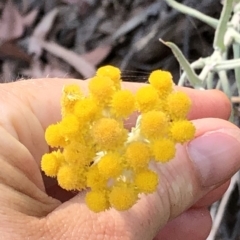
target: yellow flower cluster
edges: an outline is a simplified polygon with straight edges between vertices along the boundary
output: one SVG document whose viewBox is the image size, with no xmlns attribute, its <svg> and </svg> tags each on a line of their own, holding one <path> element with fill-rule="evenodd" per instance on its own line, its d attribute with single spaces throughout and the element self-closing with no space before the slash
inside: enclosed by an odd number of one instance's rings
<svg viewBox="0 0 240 240">
<path fill-rule="evenodd" d="M 89 95 L 84 96 L 78 85 L 64 86 L 61 103 L 63 120 L 46 128 L 45 137 L 48 144 L 57 150 L 45 154 L 42 158 L 41 167 L 47 176 L 56 177 L 59 184 L 62 188 L 71 191 L 89 189 L 86 195 L 86 203 L 91 210 L 95 212 L 103 211 L 112 207 L 120 211 L 129 209 L 136 203 L 141 193 L 148 194 L 155 192 L 159 182 L 158 175 L 150 168 L 152 162 L 166 163 L 175 156 L 175 144 L 181 144 L 192 139 L 195 133 L 195 127 L 186 118 L 191 106 L 191 101 L 185 93 L 174 91 L 172 77 L 169 72 L 158 70 L 151 73 L 149 79 L 150 84 L 141 88 L 134 94 L 128 90 L 121 89 L 121 73 L 118 68 L 111 66 L 106 66 L 97 70 L 96 75 L 89 81 Z M 124 120 L 130 117 L 133 112 L 138 112 L 139 116 L 135 126 L 129 132 L 124 126 Z"/>
</svg>

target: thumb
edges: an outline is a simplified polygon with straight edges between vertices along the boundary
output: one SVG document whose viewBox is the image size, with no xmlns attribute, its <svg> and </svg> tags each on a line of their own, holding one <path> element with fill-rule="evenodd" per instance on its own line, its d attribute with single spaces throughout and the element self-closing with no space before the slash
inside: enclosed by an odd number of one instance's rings
<svg viewBox="0 0 240 240">
<path fill-rule="evenodd" d="M 230 179 L 240 168 L 240 130 L 235 126 L 229 122 L 218 119 L 208 119 L 201 119 L 194 121 L 197 131 L 196 138 L 187 144 L 177 146 L 178 150 L 175 159 L 164 165 L 156 166 L 160 178 L 160 182 L 158 190 L 155 196 L 150 196 L 145 199 L 150 207 L 148 210 L 152 209 L 152 213 L 154 214 L 153 221 L 157 224 L 157 219 L 159 219 L 158 224 L 158 231 L 168 222 L 181 214 L 208 193 L 221 185 Z"/>
<path fill-rule="evenodd" d="M 178 146 L 178 150 L 175 158 L 167 164 L 156 168 L 160 176 L 160 185 L 158 191 L 158 195 L 163 203 L 164 215 L 168 217 L 168 221 L 174 218 L 193 205 L 197 201 L 209 192 L 223 184 L 233 176 L 240 168 L 240 130 L 235 126 L 229 122 L 218 119 L 202 119 L 194 121 L 194 125 L 196 126 L 197 130 L 196 138 L 187 144 Z"/>
</svg>

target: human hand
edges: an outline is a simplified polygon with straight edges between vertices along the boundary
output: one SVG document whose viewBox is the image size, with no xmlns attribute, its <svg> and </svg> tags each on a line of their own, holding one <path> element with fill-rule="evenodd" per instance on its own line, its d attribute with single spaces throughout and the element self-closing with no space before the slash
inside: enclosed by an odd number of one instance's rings
<svg viewBox="0 0 240 240">
<path fill-rule="evenodd" d="M 84 192 L 76 193 L 67 192 L 57 187 L 57 182 L 42 175 L 40 169 L 41 156 L 50 150 L 44 139 L 44 131 L 48 125 L 60 120 L 60 100 L 61 90 L 64 84 L 76 83 L 80 84 L 83 91 L 87 92 L 87 84 L 83 81 L 56 79 L 42 79 L 23 81 L 0 85 L 0 160 L 1 164 L 0 173 L 0 189 L 2 193 L 0 197 L 0 231 L 3 239 L 113 239 L 151 239 L 185 239 L 206 239 L 211 227 L 211 220 L 207 207 L 221 196 L 226 189 L 230 178 L 240 167 L 240 132 L 237 127 L 226 121 L 229 117 L 230 111 L 230 103 L 222 93 L 214 90 L 210 91 L 200 91 L 188 89 L 181 89 L 191 97 L 193 104 L 189 117 L 194 123 L 197 130 L 195 140 L 178 148 L 175 159 L 166 164 L 156 168 L 160 176 L 160 184 L 156 193 L 141 197 L 138 203 L 126 212 L 118 212 L 113 209 L 97 214 L 90 211 L 84 203 Z M 134 91 L 142 84 L 124 83 L 125 87 Z M 135 120 L 131 119 L 127 124 L 133 124 Z"/>
</svg>

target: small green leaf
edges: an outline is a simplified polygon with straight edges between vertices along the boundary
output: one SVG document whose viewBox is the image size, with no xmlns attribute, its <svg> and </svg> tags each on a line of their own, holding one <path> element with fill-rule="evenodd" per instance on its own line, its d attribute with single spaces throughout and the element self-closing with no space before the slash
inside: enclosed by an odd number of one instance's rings
<svg viewBox="0 0 240 240">
<path fill-rule="evenodd" d="M 190 63 L 187 60 L 184 56 L 181 51 L 174 43 L 170 42 L 165 42 L 161 39 L 159 39 L 161 42 L 171 49 L 176 58 L 183 69 L 185 71 L 189 81 L 195 88 L 198 88 L 202 86 L 202 82 L 200 79 L 191 67 Z"/>
</svg>

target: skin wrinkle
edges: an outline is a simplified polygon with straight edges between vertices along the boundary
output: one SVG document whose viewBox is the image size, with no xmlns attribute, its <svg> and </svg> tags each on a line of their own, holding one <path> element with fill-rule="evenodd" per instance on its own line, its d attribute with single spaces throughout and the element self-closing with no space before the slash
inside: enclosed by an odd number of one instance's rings
<svg viewBox="0 0 240 240">
<path fill-rule="evenodd" d="M 0 232 L 4 234 L 4 237 L 8 232 L 11 237 L 16 232 L 19 237 L 18 239 L 27 239 L 25 238 L 21 238 L 22 234 L 29 236 L 30 235 L 35 236 L 39 235 L 37 231 L 36 230 L 36 224 L 35 217 L 31 217 L 34 215 L 39 216 L 37 217 L 42 217 L 42 213 L 41 212 L 31 211 L 31 209 L 27 209 L 23 208 L 21 209 L 27 212 L 28 210 L 28 217 L 26 217 L 26 213 L 21 212 L 20 206 L 21 208 L 24 203 L 21 205 L 19 205 L 19 209 L 15 208 L 13 208 L 14 211 L 11 216 L 11 221 L 10 219 L 6 220 L 5 218 L 5 225 L 0 226 Z M 11 239 L 15 239 L 17 238 L 4 238 L 4 240 Z M 29 206 L 32 208 L 34 203 Z M 15 214 L 17 213 L 21 213 L 23 215 Z M 27 227 L 27 232 L 26 229 L 26 225 Z M 8 214 L 10 214 L 9 212 L 8 210 Z"/>
<path fill-rule="evenodd" d="M 33 96 L 35 95 L 31 94 L 32 99 L 30 100 L 29 96 L 25 101 L 32 115 L 35 119 L 37 124 L 38 124 L 39 129 L 42 133 L 43 137 L 45 134 L 45 130 L 39 120 L 34 113 L 34 110 L 32 105 L 31 102 L 38 101 L 38 99 Z M 48 152 L 50 152 L 50 148 L 51 149 L 47 144 L 46 142 L 46 146 L 44 146 L 42 150 L 42 154 Z M 38 148 L 41 142 L 38 142 L 38 144 L 33 144 L 37 146 L 35 147 Z M 38 166 L 40 167 L 40 158 L 39 161 L 37 161 Z M 33 142 L 35 142 L 35 138 L 32 137 Z"/>
<path fill-rule="evenodd" d="M 24 100 L 24 97 L 21 97 L 20 102 L 18 101 L 14 101 L 14 108 L 16 108 L 16 111 L 12 111 L 10 116 L 9 117 L 14 128 L 18 136 L 18 140 L 24 144 L 28 149 L 32 149 L 31 153 L 37 162 L 40 162 L 41 157 L 44 152 L 48 149 L 47 144 L 46 144 L 45 148 L 41 141 L 38 141 L 36 145 L 39 145 L 37 146 L 34 145 L 35 141 L 37 141 L 33 139 L 39 139 L 36 137 L 41 135 L 44 136 L 44 131 L 41 127 L 41 125 L 37 119 L 35 115 L 32 114 L 31 109 L 30 110 L 23 104 Z M 12 103 L 14 99 L 18 97 L 14 92 L 14 87 L 11 93 L 12 95 L 10 103 Z M 43 147 L 42 151 L 39 151 L 39 146 L 43 146 Z M 16 116 L 15 112 L 18 112 L 20 116 Z M 30 133 L 31 133 L 30 138 L 26 136 Z M 34 126 L 34 128 L 30 129 L 30 126 Z M 31 119 L 31 122 L 29 122 L 29 119 Z M 38 151 L 36 151 L 36 148 L 38 148 Z M 38 155 L 34 154 L 36 153 L 40 154 Z M 32 135 L 34 132 L 34 136 Z M 28 116 L 28 118 L 25 117 Z M 24 128 L 21 127 L 24 126 Z"/>
<path fill-rule="evenodd" d="M 4 109 L 3 111 L 4 106 L 2 106 L 0 105 L 1 112 L 0 115 L 0 126 L 6 130 L 8 132 L 17 140 L 19 140 L 18 136 L 14 128 L 11 120 L 10 113 Z"/>
<path fill-rule="evenodd" d="M 53 199 L 49 197 L 42 191 L 32 182 L 28 179 L 24 173 L 17 168 L 15 168 L 6 161 L 4 159 L 0 158 L 1 167 L 0 170 L 0 183 L 10 187 L 11 188 L 18 192 L 26 195 L 27 196 L 44 204 L 55 204 L 59 201 Z M 18 179 L 21 179 L 21 184 L 19 184 Z"/>
<path fill-rule="evenodd" d="M 2 115 L 1 123 L 2 121 L 2 126 L 9 131 L 8 132 L 18 140 L 19 140 L 19 137 L 16 131 L 16 129 L 13 123 L 14 122 L 13 119 L 15 112 L 18 112 L 22 105 L 20 104 L 19 103 L 19 99 L 18 101 L 19 95 L 15 93 L 14 93 L 12 88 L 11 87 L 11 91 L 8 91 L 3 88 L 0 88 L 0 92 L 1 90 L 2 92 L 1 96 L 3 96 L 6 98 L 2 99 L 0 107 L 2 112 L 1 117 Z M 22 118 L 18 118 L 18 121 L 22 120 L 20 119 Z M 10 125 L 11 127 L 11 129 L 7 126 Z M 10 106 L 10 107 L 8 106 L 9 104 Z M 10 108 L 10 112 L 9 110 Z"/>
<path fill-rule="evenodd" d="M 40 189 L 44 190 L 44 188 L 40 174 L 32 174 L 32 169 L 38 169 L 36 163 L 29 152 L 25 147 L 25 146 L 21 144 L 13 137 L 0 127 L 0 138 L 1 146 L 0 153 L 5 160 L 6 161 L 14 167 L 21 170 L 26 176 L 27 177 L 37 185 Z M 13 156 L 14 152 L 17 148 L 19 149 L 17 157 Z M 9 149 L 6 152 L 5 149 Z M 4 136 L 4 138 L 1 137 Z"/>
<path fill-rule="evenodd" d="M 141 237 L 144 239 L 152 239 L 157 233 L 160 227 L 160 224 L 163 219 L 158 213 L 159 213 L 161 208 L 157 209 L 155 200 L 156 201 L 161 202 L 161 200 L 157 198 L 159 197 L 157 192 L 156 194 L 155 192 L 155 196 L 157 196 L 154 201 L 149 199 L 153 199 L 153 196 L 147 196 L 143 197 L 138 201 L 146 202 L 146 204 L 141 203 L 144 207 L 140 209 L 134 211 L 133 215 L 136 216 L 137 219 L 140 224 L 139 228 L 145 228 L 149 229 L 148 233 L 139 233 L 138 231 L 132 232 L 132 237 L 136 236 L 135 240 L 136 239 L 138 239 Z M 154 222 L 150 219 L 154 219 L 153 218 L 158 220 Z M 142 219 L 146 219 L 143 222 Z M 131 230 L 131 228 L 128 229 Z"/>
<path fill-rule="evenodd" d="M 43 130 L 41 125 L 34 115 L 29 111 L 26 110 L 28 109 L 21 109 L 21 112 L 22 116 L 20 121 L 19 118 L 15 116 L 11 117 L 13 118 L 13 124 L 16 130 L 17 128 L 18 130 L 18 135 L 22 137 L 18 139 L 20 140 L 19 141 L 24 144 L 27 148 L 32 150 L 30 152 L 38 166 L 40 166 L 41 155 L 42 156 L 49 149 L 47 144 L 42 144 L 43 140 L 41 140 L 45 137 L 39 138 L 42 139 L 37 141 L 34 139 L 40 139 L 36 137 L 39 136 L 44 136 L 44 130 Z M 31 123 L 29 123 L 28 119 L 31 119 Z M 29 133 L 31 133 L 30 137 L 29 138 Z M 22 129 L 21 126 L 25 126 Z M 26 116 L 31 116 L 27 118 L 26 117 Z"/>
<path fill-rule="evenodd" d="M 31 164 L 23 165 L 19 166 L 19 162 L 14 159 L 11 163 L 10 163 L 2 158 L 1 166 L 0 171 L 1 182 L 13 188 L 10 192 L 12 197 L 9 199 L 13 198 L 13 193 L 19 192 L 20 196 L 21 196 L 20 192 L 26 194 L 24 197 L 27 203 L 26 197 L 30 204 L 31 200 L 28 196 L 33 197 L 33 201 L 37 201 L 35 205 L 32 209 L 39 210 L 44 213 L 44 208 L 50 210 L 46 210 L 47 212 L 52 211 L 53 207 L 51 204 L 54 203 L 56 208 L 56 200 L 51 199 L 47 197 L 45 193 L 38 189 L 36 185 L 31 182 L 35 179 L 35 175 L 30 174 L 31 181 L 27 178 L 26 171 L 26 167 L 32 169 Z M 6 141 L 11 142 L 11 145 L 6 145 L 9 149 L 10 146 L 15 149 L 14 144 L 12 144 L 16 141 L 12 136 L 8 135 L 10 139 L 6 138 L 7 134 L 0 134 L 0 136 L 5 136 L 4 140 L 0 142 L 2 142 L 2 146 L 1 150 L 4 150 L 3 145 Z M 21 150 L 18 155 L 22 159 L 27 159 L 21 155 Z M 10 154 L 14 153 L 14 149 L 12 152 L 6 151 L 4 152 Z M 19 142 L 15 143 L 19 146 L 15 148 L 17 149 L 19 148 L 20 144 Z M 15 162 L 18 167 L 10 165 Z M 20 202 L 16 200 L 15 204 L 18 206 Z M 11 159 L 11 155 L 6 157 L 7 160 Z M 21 179 L 21 183 L 20 185 L 17 179 Z M 35 161 L 30 161 L 30 163 L 35 163 Z M 44 204 L 41 206 L 42 202 Z M 28 158 L 29 160 L 30 154 Z M 28 207 L 29 203 L 26 207 Z M 21 170 L 22 167 L 22 172 Z M 22 207 L 24 210 L 23 206 Z M 6 195 L 6 191 L 5 192 Z"/>
<path fill-rule="evenodd" d="M 13 116 L 15 115 L 13 114 L 9 115 L 8 113 L 7 118 L 8 119 L 12 119 L 9 121 L 6 120 L 5 122 L 11 122 L 13 127 L 13 129 L 21 129 L 21 126 L 24 126 L 25 128 L 31 125 L 27 123 L 26 114 L 27 116 L 30 114 L 26 113 L 24 115 L 23 113 L 21 118 Z M 29 174 L 30 179 L 34 180 L 40 188 L 40 189 L 44 190 L 44 188 L 41 176 L 40 174 L 32 175 L 34 174 Z M 14 107 L 15 109 L 17 105 L 17 107 L 16 111 L 12 111 L 12 113 L 19 112 L 19 110 L 22 110 L 22 106 L 24 106 L 24 104 L 20 105 L 18 101 L 14 101 L 16 95 L 11 92 L 12 93 L 7 95 L 9 96 L 10 94 L 11 99 L 10 103 L 12 104 L 14 102 Z M 30 164 L 21 165 L 17 164 L 17 166 L 21 169 L 25 171 L 26 171 L 28 168 L 30 172 L 32 168 L 28 165 Z M 33 132 L 36 136 L 38 133 L 37 133 L 32 129 L 25 129 L 26 134 L 27 134 L 31 133 L 31 137 Z M 28 137 L 24 138 L 28 140 L 30 144 L 35 142 L 31 140 L 35 139 L 39 139 L 35 136 L 29 140 L 29 138 Z M 14 134 L 13 135 L 13 131 L 11 131 L 12 135 L 15 136 L 22 136 L 22 132 Z M 37 157 L 35 155 L 35 159 L 37 158 L 39 163 L 41 155 L 40 153 Z M 37 162 L 33 159 L 32 161 L 27 161 L 32 164 L 29 165 L 36 163 Z M 39 123 L 39 127 L 36 127 L 36 129 L 41 129 Z M 6 114 L 2 115 L 6 118 Z M 8 101 L 10 100 L 6 99 L 8 103 L 10 102 Z M 2 102 L 6 104 L 6 101 Z M 19 140 L 19 137 L 17 137 L 17 140 Z M 36 146 L 36 148 L 39 148 L 39 146 Z M 28 159 L 31 157 L 29 156 L 27 159 Z M 37 118 L 34 115 L 35 119 Z M 25 120 L 25 123 L 22 122 Z M 42 133 L 43 135 L 43 131 L 42 129 Z M 37 144 L 40 145 L 41 147 L 41 144 Z M 29 148 L 32 149 L 32 147 Z M 27 145 L 29 144 L 24 144 Z M 36 152 L 38 151 L 33 151 Z"/>
<path fill-rule="evenodd" d="M 185 159 L 185 161 L 189 161 L 189 163 L 183 163 L 183 159 L 180 160 L 178 156 L 176 155 L 174 160 L 170 161 L 167 165 L 163 165 L 158 169 L 161 179 L 165 180 L 164 182 L 160 182 L 162 188 L 165 188 L 164 192 L 168 194 L 168 198 L 166 202 L 169 202 L 169 212 L 170 212 L 168 220 L 170 220 L 176 217 L 180 214 L 178 205 L 179 206 L 180 204 L 183 208 L 187 209 L 194 203 L 189 201 L 189 194 L 193 196 L 198 196 L 199 200 L 202 196 L 196 193 L 201 192 L 199 188 L 200 184 L 195 184 L 199 182 L 196 178 L 195 174 L 195 170 L 193 167 L 192 163 L 189 159 Z M 189 179 L 191 179 L 191 192 L 185 193 L 184 189 L 178 188 L 184 186 L 189 185 Z M 178 149 L 177 154 L 184 154 L 180 152 L 182 151 L 186 152 L 184 147 L 180 146 Z M 188 166 L 192 169 L 191 171 L 187 170 L 184 166 Z M 181 185 L 179 180 L 184 181 Z M 182 175 L 182 171 L 186 172 Z M 165 212 L 166 210 L 166 203 L 165 204 Z M 164 195 L 162 198 L 166 197 Z M 180 176 L 180 180 L 179 177 L 177 177 Z"/>
<path fill-rule="evenodd" d="M 158 202 L 157 206 L 160 210 L 154 212 L 159 216 L 157 216 L 158 220 L 156 225 L 154 229 L 153 230 L 153 236 L 154 236 L 160 231 L 162 222 L 164 221 L 163 217 L 160 217 L 160 214 L 158 214 L 161 210 L 162 209 L 158 206 L 165 206 L 168 204 L 164 205 L 164 201 L 169 203 L 169 195 L 168 193 L 166 198 L 161 197 L 161 195 L 162 195 L 160 190 L 157 191 L 158 197 Z M 149 212 L 151 208 L 153 211 L 156 210 L 156 206 L 154 204 L 152 200 L 151 202 L 149 198 L 148 200 L 147 198 L 149 206 Z M 169 219 L 170 213 L 170 211 L 163 215 L 167 219 Z M 151 219 L 149 216 L 148 222 L 149 225 L 153 224 L 152 223 Z M 152 214 L 147 214 L 150 216 Z M 160 180 L 161 182 L 161 179 Z M 160 186 L 161 188 L 161 185 Z"/>
<path fill-rule="evenodd" d="M 161 180 L 160 190 L 161 189 L 165 189 L 161 191 L 162 192 L 157 191 L 159 195 L 159 198 L 163 201 L 161 202 L 165 201 L 164 202 L 162 206 L 165 206 L 165 211 L 169 214 L 166 214 L 165 212 L 165 220 L 166 222 L 170 220 L 172 215 L 173 209 L 172 211 L 171 200 L 171 195 L 169 189 L 170 189 L 170 185 L 167 179 L 164 179 L 165 174 L 163 170 L 158 170 L 160 177 L 161 175 L 161 179 L 163 178 L 165 182 L 164 184 Z M 166 210 L 167 208 L 168 210 L 167 212 Z M 167 173 L 166 175 L 168 175 Z"/>
<path fill-rule="evenodd" d="M 46 203 L 41 202 L 39 199 L 35 199 L 30 196 L 29 196 L 24 193 L 18 191 L 11 187 L 5 186 L 7 185 L 0 184 L 0 189 L 5 193 L 3 197 L 2 195 L 1 201 L 1 205 L 7 209 L 7 207 L 16 212 L 24 214 L 28 216 L 38 217 L 42 217 L 46 216 L 49 212 L 50 211 L 57 206 L 56 202 L 50 201 Z M 10 201 L 8 200 L 7 202 L 7 199 L 11 199 Z"/>
<path fill-rule="evenodd" d="M 156 235 L 157 231 L 162 223 L 166 221 L 166 215 L 162 216 L 158 213 L 163 211 L 162 210 L 161 204 L 159 204 L 160 200 L 158 197 L 159 196 L 157 192 L 150 195 L 142 195 L 142 198 L 139 199 L 138 205 L 141 205 L 142 207 L 133 206 L 131 210 L 128 211 L 123 213 L 119 213 L 119 216 L 122 222 L 122 224 L 118 222 L 118 226 L 124 226 L 125 224 L 125 229 L 129 229 L 129 239 L 139 239 L 140 236 L 143 239 L 151 239 Z M 137 229 L 134 226 L 135 221 L 142 225 Z M 144 228 L 150 229 L 152 230 L 147 232 L 142 232 L 141 229 L 146 229 Z M 142 221 L 142 219 L 148 219 L 148 221 Z M 152 221 L 152 219 L 156 219 L 156 221 Z M 148 203 L 151 202 L 150 206 Z"/>
</svg>

